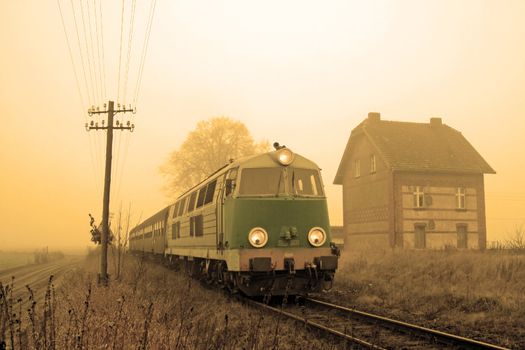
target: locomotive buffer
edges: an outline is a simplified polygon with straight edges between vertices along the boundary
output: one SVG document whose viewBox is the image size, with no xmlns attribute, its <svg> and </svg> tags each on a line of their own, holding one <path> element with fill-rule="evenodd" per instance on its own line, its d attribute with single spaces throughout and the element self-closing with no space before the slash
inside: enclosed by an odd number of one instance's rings
<svg viewBox="0 0 525 350">
<path fill-rule="evenodd" d="M 99 108 L 92 107 L 87 110 L 90 117 L 96 114 L 108 114 L 107 125 L 102 120 L 102 126 L 100 126 L 92 120 L 90 123 L 85 125 L 87 131 L 94 130 L 107 130 L 106 151 L 103 202 L 102 229 L 101 236 L 101 255 L 99 281 L 101 284 L 106 286 L 108 284 L 107 261 L 108 242 L 109 232 L 109 207 L 110 197 L 111 175 L 113 136 L 113 130 L 128 130 L 132 132 L 135 126 L 128 121 L 126 125 L 121 125 L 118 120 L 114 124 L 114 115 L 120 112 L 124 113 L 129 112 L 136 113 L 136 110 L 131 108 L 127 109 L 123 106 L 120 110 L 120 103 L 118 106 L 119 109 L 114 110 L 114 101 L 108 101 L 107 110 L 99 110 Z"/>
</svg>

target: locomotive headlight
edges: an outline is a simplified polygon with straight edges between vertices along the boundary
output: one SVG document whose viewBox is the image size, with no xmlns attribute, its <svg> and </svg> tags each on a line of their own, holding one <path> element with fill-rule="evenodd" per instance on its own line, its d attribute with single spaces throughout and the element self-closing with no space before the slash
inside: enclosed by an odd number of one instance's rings
<svg viewBox="0 0 525 350">
<path fill-rule="evenodd" d="M 314 227 L 309 231 L 308 235 L 308 239 L 310 244 L 316 247 L 322 246 L 325 243 L 326 239 L 326 234 L 324 230 L 322 228 L 318 227 Z"/>
<path fill-rule="evenodd" d="M 256 227 L 251 230 L 248 236 L 248 239 L 251 245 L 256 248 L 260 248 L 264 246 L 265 246 L 268 241 L 268 235 L 266 231 L 262 228 L 260 227 Z"/>
<path fill-rule="evenodd" d="M 292 151 L 286 148 L 282 148 L 284 149 L 279 150 L 278 157 L 279 162 L 283 165 L 289 165 L 293 161 L 294 155 Z"/>
</svg>

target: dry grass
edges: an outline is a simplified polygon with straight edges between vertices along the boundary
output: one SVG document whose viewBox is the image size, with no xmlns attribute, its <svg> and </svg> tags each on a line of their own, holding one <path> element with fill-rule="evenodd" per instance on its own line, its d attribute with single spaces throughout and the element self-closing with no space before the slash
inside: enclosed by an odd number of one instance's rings
<svg viewBox="0 0 525 350">
<path fill-rule="evenodd" d="M 342 262 L 342 268 L 338 271 L 333 291 L 329 298 L 357 307 L 460 334 L 518 348 L 525 348 L 525 252 L 516 250 L 512 251 L 451 251 L 404 251 L 368 253 L 348 252 Z"/>
<path fill-rule="evenodd" d="M 32 292 L 28 290 L 29 307 L 22 307 L 23 301 L 12 300 L 10 296 L 10 286 L 2 286 L 0 302 L 0 338 L 13 348 L 32 349 L 124 349 L 130 348 L 147 349 L 329 349 L 337 347 L 313 336 L 311 332 L 294 323 L 267 315 L 233 300 L 217 288 L 205 288 L 198 282 L 173 271 L 137 258 L 126 257 L 120 280 L 111 282 L 109 287 L 99 287 L 96 283 L 96 271 L 98 264 L 96 257 L 90 257 L 84 266 L 71 272 L 56 293 L 50 281 L 44 301 L 34 302 L 31 298 Z"/>
</svg>

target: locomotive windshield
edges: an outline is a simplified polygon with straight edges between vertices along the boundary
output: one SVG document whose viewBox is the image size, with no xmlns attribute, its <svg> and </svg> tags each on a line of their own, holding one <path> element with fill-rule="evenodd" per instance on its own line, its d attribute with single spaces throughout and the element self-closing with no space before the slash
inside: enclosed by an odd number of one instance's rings
<svg viewBox="0 0 525 350">
<path fill-rule="evenodd" d="M 323 192 L 320 180 L 318 171 L 311 169 L 292 169 L 291 184 L 292 194 L 300 196 L 322 196 Z"/>
<path fill-rule="evenodd" d="M 242 172 L 241 182 L 239 192 L 240 195 L 277 195 L 285 192 L 282 168 L 246 168 Z"/>
<path fill-rule="evenodd" d="M 271 195 L 275 196 L 279 195 L 310 196 L 323 196 L 323 191 L 320 180 L 318 171 L 313 169 L 298 169 L 289 167 L 286 172 L 284 168 L 251 168 L 243 169 L 241 179 L 239 191 L 239 195 Z"/>
</svg>

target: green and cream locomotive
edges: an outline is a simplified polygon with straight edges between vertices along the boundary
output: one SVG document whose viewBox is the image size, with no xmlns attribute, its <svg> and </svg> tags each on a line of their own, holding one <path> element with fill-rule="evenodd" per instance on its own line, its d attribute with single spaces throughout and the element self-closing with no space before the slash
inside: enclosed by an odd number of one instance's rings
<svg viewBox="0 0 525 350">
<path fill-rule="evenodd" d="M 231 162 L 179 197 L 176 202 L 141 223 L 130 232 L 130 250 L 159 256 L 175 264 L 182 263 L 191 274 L 242 292 L 249 296 L 294 294 L 317 290 L 331 284 L 338 262 L 339 251 L 330 241 L 330 227 L 326 200 L 319 168 L 316 164 L 285 147 L 276 145 L 276 151 L 248 157 Z"/>
</svg>

